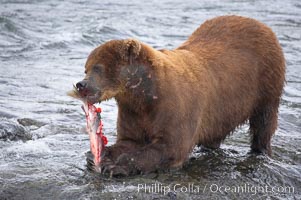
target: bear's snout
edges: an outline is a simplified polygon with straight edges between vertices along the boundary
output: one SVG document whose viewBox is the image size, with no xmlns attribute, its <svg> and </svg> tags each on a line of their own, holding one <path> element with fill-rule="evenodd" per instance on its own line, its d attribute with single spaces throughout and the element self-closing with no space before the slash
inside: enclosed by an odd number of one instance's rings
<svg viewBox="0 0 301 200">
<path fill-rule="evenodd" d="M 76 88 L 77 88 L 79 92 L 82 97 L 86 97 L 88 94 L 87 85 L 87 81 L 85 80 L 83 80 L 77 83 L 76 84 Z"/>
</svg>

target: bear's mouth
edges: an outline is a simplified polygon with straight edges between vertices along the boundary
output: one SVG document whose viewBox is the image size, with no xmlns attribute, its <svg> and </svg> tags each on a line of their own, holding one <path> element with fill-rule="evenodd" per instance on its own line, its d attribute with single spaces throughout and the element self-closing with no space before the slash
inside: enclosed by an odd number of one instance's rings
<svg viewBox="0 0 301 200">
<path fill-rule="evenodd" d="M 100 90 L 94 90 L 93 93 L 90 91 L 80 92 L 78 88 L 74 85 L 73 86 L 73 90 L 69 91 L 67 94 L 67 95 L 80 100 L 88 103 L 89 104 L 94 104 L 102 101 L 101 98 L 102 95 Z"/>
<path fill-rule="evenodd" d="M 84 97 L 81 98 L 86 99 L 87 103 L 90 104 L 94 104 L 99 102 L 99 104 L 102 100 L 101 101 L 101 96 L 102 96 L 100 91 L 98 91 L 93 94 L 89 94 Z"/>
<path fill-rule="evenodd" d="M 118 91 L 116 90 L 106 90 L 102 91 L 98 89 L 94 89 L 93 92 L 89 91 L 85 93 L 82 93 L 74 86 L 73 90 L 68 92 L 67 94 L 72 97 L 83 101 L 88 103 L 92 105 L 96 103 L 101 103 L 102 101 L 106 101 L 111 99 L 115 97 L 118 93 Z"/>
</svg>

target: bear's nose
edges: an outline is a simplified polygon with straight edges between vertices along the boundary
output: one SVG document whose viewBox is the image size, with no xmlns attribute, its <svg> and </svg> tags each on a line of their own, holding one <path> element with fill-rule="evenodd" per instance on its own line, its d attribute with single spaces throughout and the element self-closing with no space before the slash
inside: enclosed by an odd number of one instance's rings
<svg viewBox="0 0 301 200">
<path fill-rule="evenodd" d="M 80 91 L 78 92 L 84 91 L 87 85 L 87 83 L 84 79 L 83 81 L 81 81 L 77 83 L 76 84 L 76 88 Z"/>
</svg>

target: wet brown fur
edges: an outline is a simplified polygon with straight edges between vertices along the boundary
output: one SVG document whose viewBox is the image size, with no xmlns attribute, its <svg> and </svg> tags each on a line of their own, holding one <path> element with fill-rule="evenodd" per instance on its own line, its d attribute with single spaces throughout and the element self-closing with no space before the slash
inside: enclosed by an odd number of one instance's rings
<svg viewBox="0 0 301 200">
<path fill-rule="evenodd" d="M 173 50 L 156 50 L 145 44 L 133 39 L 109 41 L 95 49 L 88 58 L 86 65 L 87 77 L 91 88 L 98 87 L 101 91 L 100 100 L 109 99 L 115 97 L 118 105 L 117 140 L 116 144 L 106 149 L 104 167 L 116 173 L 132 174 L 139 171 L 146 172 L 153 171 L 159 168 L 180 167 L 188 157 L 195 145 L 201 145 L 213 148 L 218 148 L 221 142 L 238 126 L 249 120 L 251 136 L 251 150 L 258 152 L 264 152 L 271 154 L 270 140 L 277 126 L 278 107 L 285 80 L 285 59 L 281 48 L 272 30 L 265 25 L 253 19 L 236 16 L 222 16 L 207 21 L 203 24 L 179 47 Z M 98 67 L 101 72 L 95 72 Z"/>
</svg>

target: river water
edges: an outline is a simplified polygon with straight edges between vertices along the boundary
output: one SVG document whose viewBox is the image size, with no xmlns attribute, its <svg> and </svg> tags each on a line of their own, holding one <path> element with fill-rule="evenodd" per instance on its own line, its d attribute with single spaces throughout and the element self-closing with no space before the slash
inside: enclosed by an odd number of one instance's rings
<svg viewBox="0 0 301 200">
<path fill-rule="evenodd" d="M 197 1 L 159 0 L 144 2 L 136 0 L 123 1 L 51 0 L 46 1 L 32 0 L 0 0 L 0 159 L 0 199 L 246 199 L 301 199 L 301 41 L 301 2 L 297 0 L 254 1 L 250 0 L 223 1 L 211 0 Z M 72 84 L 82 79 L 84 75 L 84 63 L 90 51 L 107 40 L 134 37 L 157 48 L 176 48 L 206 19 L 225 14 L 234 14 L 253 17 L 269 25 L 277 35 L 284 50 L 287 64 L 286 85 L 280 106 L 279 127 L 272 141 L 273 157 L 249 155 L 248 126 L 243 126 L 225 141 L 219 150 L 213 151 L 195 150 L 189 163 L 182 170 L 117 179 L 107 179 L 88 171 L 86 165 L 86 153 L 89 149 L 89 140 L 84 128 L 85 118 L 80 107 L 81 103 L 66 96 L 66 92 L 72 88 Z M 117 108 L 114 100 L 102 103 L 103 112 L 104 132 L 108 137 L 110 146 L 115 142 Z"/>
</svg>

